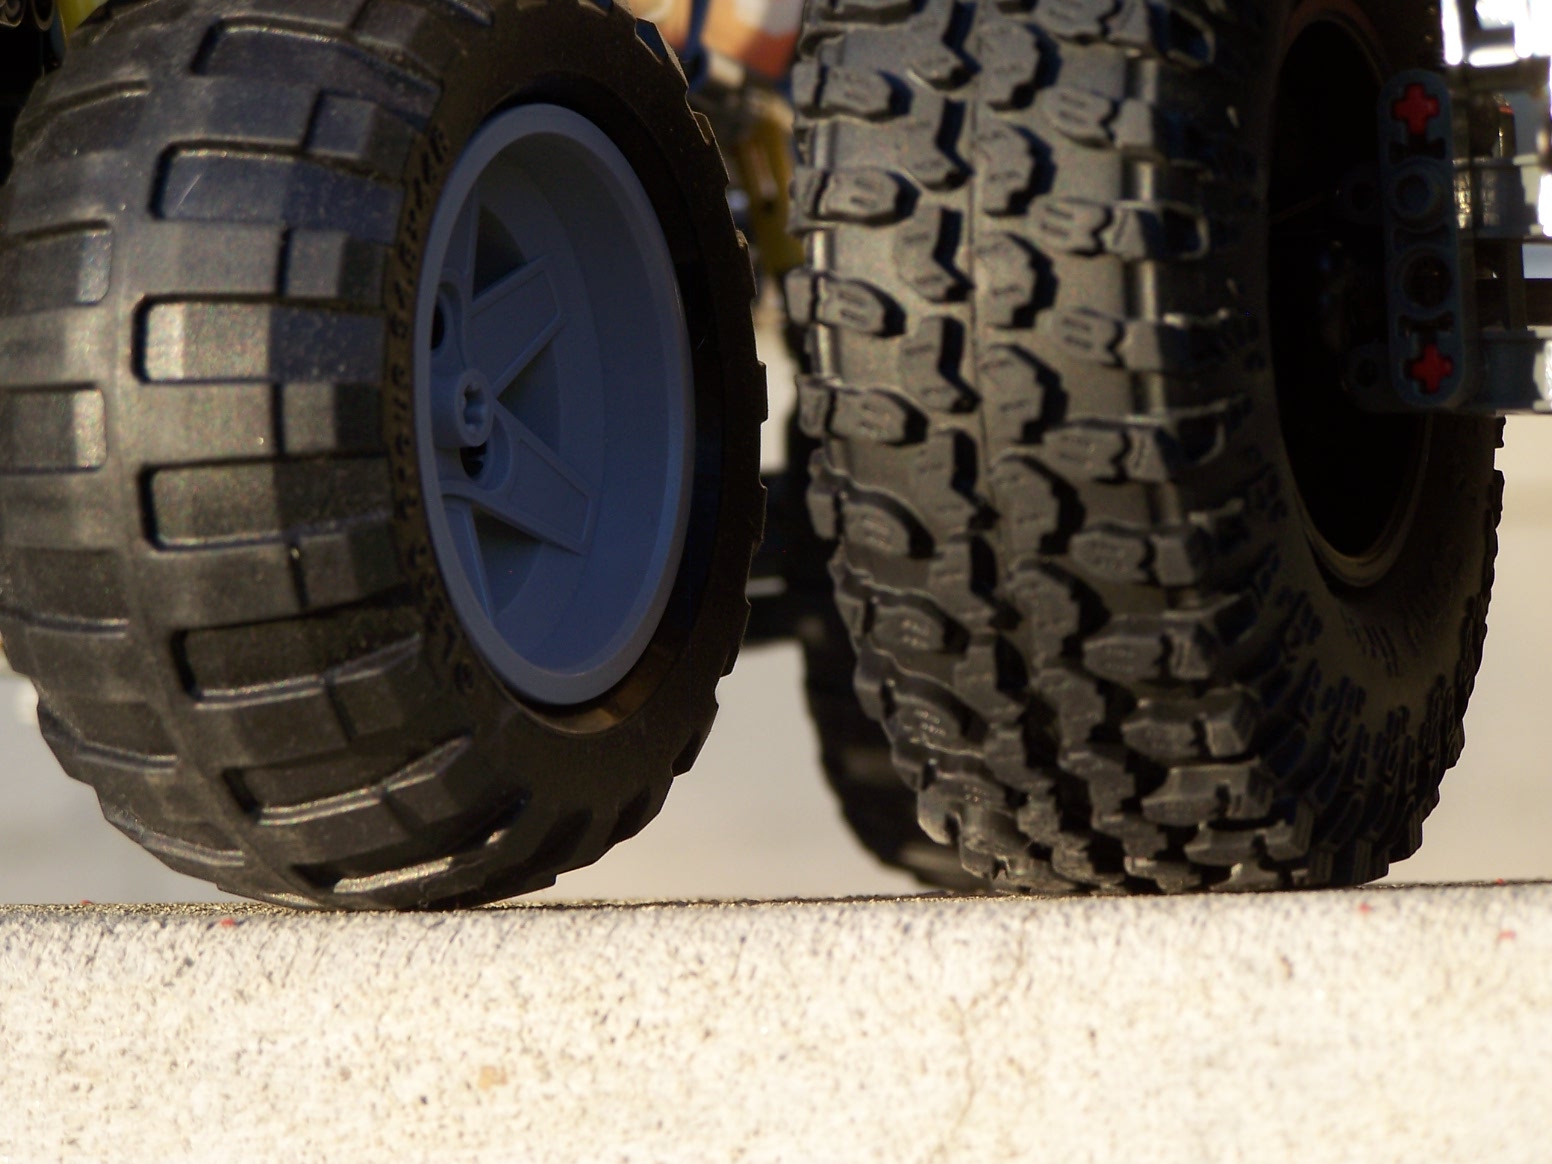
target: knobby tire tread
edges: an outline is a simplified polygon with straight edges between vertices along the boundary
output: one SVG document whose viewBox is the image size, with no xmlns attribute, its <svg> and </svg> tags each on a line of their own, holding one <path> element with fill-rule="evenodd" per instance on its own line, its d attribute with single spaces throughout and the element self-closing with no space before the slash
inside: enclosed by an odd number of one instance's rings
<svg viewBox="0 0 1552 1164">
<path fill-rule="evenodd" d="M 792 197 L 810 261 L 786 287 L 794 323 L 806 327 L 813 372 L 800 382 L 801 423 L 823 446 L 810 465 L 809 510 L 818 536 L 839 541 L 831 566 L 837 608 L 857 651 L 855 690 L 869 716 L 882 723 L 929 836 L 958 848 L 964 868 L 1001 890 L 1052 893 L 1260 889 L 1365 882 L 1416 849 L 1442 773 L 1460 756 L 1464 710 L 1480 660 L 1502 488 L 1492 463 L 1499 422 L 1450 418 L 1435 429 L 1441 561 L 1408 596 L 1399 623 L 1328 590 L 1309 562 L 1278 431 L 1262 302 L 1267 88 L 1287 7 L 1246 0 L 810 0 L 795 85 L 800 163 Z M 1402 2 L 1380 21 L 1415 49 L 1423 16 Z"/>
</svg>

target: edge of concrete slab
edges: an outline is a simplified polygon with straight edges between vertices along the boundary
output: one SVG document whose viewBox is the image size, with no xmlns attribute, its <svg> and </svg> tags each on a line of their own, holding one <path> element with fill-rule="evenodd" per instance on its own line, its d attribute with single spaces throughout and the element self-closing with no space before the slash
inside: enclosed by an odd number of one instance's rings
<svg viewBox="0 0 1552 1164">
<path fill-rule="evenodd" d="M 39 907 L 0 911 L 0 1161 L 335 1161 L 924 1161 L 1541 1161 L 1552 1110 L 1552 884 L 1388 888 L 1239 897 L 1054 901 L 934 898 L 741 904 L 547 905 L 428 915 L 299 914 L 256 907 Z"/>
</svg>

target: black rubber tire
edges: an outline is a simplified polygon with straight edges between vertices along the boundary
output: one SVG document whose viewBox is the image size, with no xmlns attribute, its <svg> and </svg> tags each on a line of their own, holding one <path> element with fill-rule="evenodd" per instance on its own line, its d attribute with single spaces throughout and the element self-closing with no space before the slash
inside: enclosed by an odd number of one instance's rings
<svg viewBox="0 0 1552 1164">
<path fill-rule="evenodd" d="M 819 740 L 822 771 L 855 838 L 883 864 L 909 873 L 928 886 L 972 893 L 985 885 L 961 867 L 956 850 L 928 837 L 917 822 L 915 795 L 896 774 L 889 738 L 864 712 L 851 685 L 857 657 L 833 602 L 827 566 L 831 548 L 815 536 L 800 502 L 808 486 L 808 464 L 818 443 L 798 429 L 795 416 L 787 431 L 787 466 L 772 495 L 771 522 L 782 521 L 785 527 L 767 531 L 780 538 L 785 603 L 801 604 L 791 624 L 803 653 L 806 703 Z"/>
<path fill-rule="evenodd" d="M 42 730 L 68 773 L 96 787 L 108 819 L 171 866 L 235 893 L 287 904 L 363 908 L 469 905 L 532 891 L 635 833 L 658 812 L 673 777 L 691 765 L 715 717 L 714 686 L 732 665 L 747 618 L 746 578 L 763 519 L 757 432 L 766 410 L 750 315 L 752 267 L 726 207 L 726 174 L 706 123 L 688 108 L 684 75 L 654 29 L 609 0 L 146 0 L 111 4 L 80 29 L 65 67 L 38 87 L 17 128 L 17 167 L 0 197 L 0 528 L 0 629 L 14 665 L 38 684 Z M 521 100 L 564 104 L 599 125 L 633 164 L 660 216 L 679 275 L 694 356 L 697 461 L 689 536 L 669 609 L 636 668 L 603 698 L 567 709 L 529 707 L 492 677 L 452 615 L 421 508 L 412 413 L 412 313 L 426 227 L 459 150 L 491 113 Z M 166 198 L 175 169 L 188 198 Z"/>
<path fill-rule="evenodd" d="M 832 565 L 838 608 L 860 653 L 854 685 L 871 717 L 884 723 L 929 835 L 959 847 L 964 867 L 1003 889 L 1038 892 L 1251 889 L 1364 882 L 1416 849 L 1441 776 L 1463 748 L 1462 718 L 1480 660 L 1502 489 L 1493 465 L 1498 421 L 1435 419 L 1415 495 L 1427 520 L 1410 523 L 1387 573 L 1361 588 L 1338 584 L 1317 559 L 1283 439 L 1268 330 L 1267 202 L 1274 86 L 1292 19 L 1289 1 L 998 0 L 811 0 L 795 84 L 801 162 L 793 195 L 811 264 L 787 288 L 817 372 L 799 388 L 805 430 L 825 440 L 808 498 L 817 532 L 841 543 Z M 1427 6 L 1413 0 L 1317 0 L 1328 14 L 1361 29 L 1377 75 L 1438 59 Z"/>
</svg>

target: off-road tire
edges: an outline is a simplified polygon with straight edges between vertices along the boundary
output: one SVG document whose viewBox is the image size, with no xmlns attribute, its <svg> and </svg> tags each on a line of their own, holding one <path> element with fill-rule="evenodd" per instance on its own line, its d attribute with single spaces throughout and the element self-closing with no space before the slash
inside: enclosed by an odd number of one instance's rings
<svg viewBox="0 0 1552 1164">
<path fill-rule="evenodd" d="M 865 713 L 851 686 L 857 656 L 833 602 L 827 564 L 832 547 L 815 536 L 802 503 L 808 484 L 808 462 L 818 443 L 798 429 L 794 416 L 787 433 L 788 464 L 772 493 L 771 524 L 767 535 L 781 538 L 784 605 L 800 610 L 789 623 L 803 653 L 806 704 L 818 738 L 822 771 L 855 838 L 882 863 L 910 874 L 929 886 L 968 892 L 984 889 L 984 883 L 962 869 L 955 849 L 929 838 L 917 822 L 915 794 L 898 778 L 888 737 Z"/>
<path fill-rule="evenodd" d="M 816 371 L 799 389 L 804 429 L 822 440 L 808 499 L 817 533 L 840 541 L 832 566 L 837 606 L 859 654 L 854 687 L 869 715 L 884 725 L 929 835 L 958 847 L 965 867 L 1003 889 L 1038 892 L 1251 889 L 1365 882 L 1416 849 L 1442 774 L 1462 752 L 1462 718 L 1480 660 L 1502 488 L 1493 465 L 1499 422 L 1451 417 L 1431 420 L 1412 522 L 1384 576 L 1360 587 L 1337 581 L 1317 556 L 1283 439 L 1268 315 L 1267 209 L 1274 81 L 1294 20 L 1288 0 L 811 0 L 795 87 L 800 155 L 793 207 L 810 259 L 787 289 Z M 1363 30 L 1378 75 L 1439 60 L 1429 7 L 1410 0 L 1320 0 L 1326 12 Z"/>
<path fill-rule="evenodd" d="M 716 681 L 731 668 L 747 617 L 745 582 L 762 519 L 757 436 L 765 405 L 750 319 L 752 271 L 725 204 L 726 175 L 707 125 L 687 107 L 685 76 L 655 30 L 606 0 L 142 0 L 111 3 L 79 30 L 64 68 L 40 85 L 17 125 L 17 165 L 0 199 L 0 630 L 13 664 L 38 684 L 42 730 L 67 772 L 95 787 L 109 820 L 172 867 L 244 895 L 287 904 L 363 908 L 465 905 L 523 894 L 598 856 L 648 823 L 711 729 Z M 693 351 L 695 462 L 689 534 L 667 611 L 635 669 L 603 696 L 573 708 L 534 707 L 497 681 L 453 614 L 422 508 L 412 402 L 415 293 L 429 222 L 463 146 L 495 110 L 530 101 L 564 106 L 593 122 L 628 159 L 660 219 L 677 272 Z"/>
</svg>

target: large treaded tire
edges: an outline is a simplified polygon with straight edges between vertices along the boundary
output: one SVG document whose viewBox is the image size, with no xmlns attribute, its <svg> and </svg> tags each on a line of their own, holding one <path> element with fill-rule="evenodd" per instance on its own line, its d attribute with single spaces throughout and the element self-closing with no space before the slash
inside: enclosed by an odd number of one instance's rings
<svg viewBox="0 0 1552 1164">
<path fill-rule="evenodd" d="M 143 0 L 110 4 L 80 29 L 65 67 L 40 85 L 17 126 L 17 165 L 0 201 L 0 631 L 13 664 L 38 684 L 43 732 L 68 773 L 96 788 L 108 819 L 175 869 L 270 902 L 356 908 L 475 904 L 528 892 L 597 857 L 650 820 L 711 729 L 716 681 L 731 668 L 748 614 L 744 585 L 762 521 L 757 432 L 766 407 L 750 317 L 752 271 L 725 204 L 726 174 L 706 123 L 688 108 L 684 75 L 655 30 L 609 0 Z M 463 146 L 494 111 L 527 100 L 567 106 L 603 130 L 633 166 L 660 219 L 678 275 L 694 356 L 696 464 L 689 532 L 670 605 L 639 664 L 605 696 L 570 709 L 531 707 L 496 680 L 453 615 L 421 508 L 412 402 L 415 293 L 429 220 Z"/>
<path fill-rule="evenodd" d="M 771 524 L 781 521 L 784 527 L 770 531 L 781 539 L 786 603 L 801 603 L 801 612 L 792 622 L 803 653 L 806 704 L 819 741 L 821 767 L 853 836 L 882 863 L 910 874 L 931 887 L 970 892 L 982 890 L 985 884 L 962 869 L 956 850 L 927 836 L 917 821 L 915 794 L 898 777 L 888 736 L 865 713 L 851 685 L 857 657 L 833 602 L 827 566 L 830 548 L 815 536 L 801 503 L 808 485 L 808 466 L 817 442 L 798 429 L 795 416 L 787 431 L 787 466 L 773 493 Z"/>
<path fill-rule="evenodd" d="M 838 609 L 858 650 L 855 690 L 888 734 L 930 836 L 958 846 L 965 867 L 1001 889 L 1048 892 L 1274 888 L 1364 882 L 1415 850 L 1442 774 L 1461 754 L 1463 714 L 1480 660 L 1502 488 L 1492 464 L 1499 423 L 1458 417 L 1433 421 L 1414 521 L 1383 578 L 1359 589 L 1335 583 L 1315 556 L 1283 437 L 1268 331 L 1267 202 L 1273 90 L 1294 4 L 1123 0 L 811 0 L 795 86 L 801 164 L 793 193 L 810 260 L 787 289 L 816 371 L 799 388 L 805 431 L 824 439 L 808 497 L 817 532 L 840 543 L 832 565 Z M 1425 5 L 1402 0 L 1320 1 L 1370 38 L 1379 74 L 1438 59 Z"/>
</svg>

